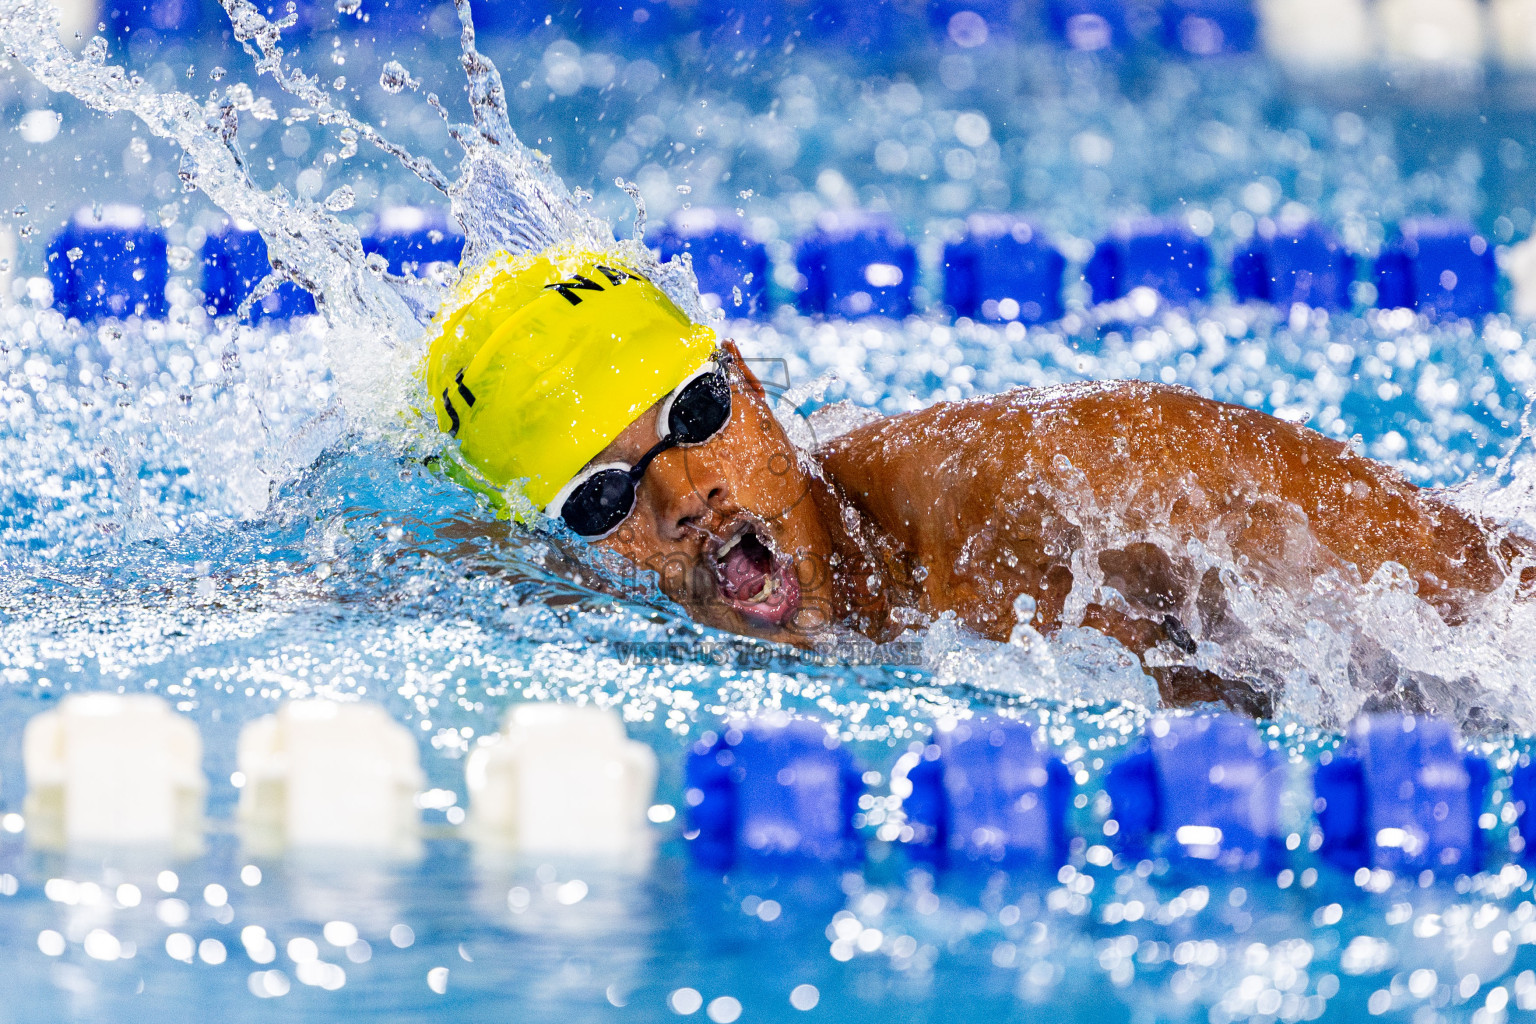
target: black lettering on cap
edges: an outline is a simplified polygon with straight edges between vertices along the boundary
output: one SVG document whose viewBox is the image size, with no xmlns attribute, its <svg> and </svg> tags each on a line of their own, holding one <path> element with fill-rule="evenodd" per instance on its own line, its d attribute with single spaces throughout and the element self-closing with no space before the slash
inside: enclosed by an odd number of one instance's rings
<svg viewBox="0 0 1536 1024">
<path fill-rule="evenodd" d="M 604 290 L 602 286 L 580 274 L 575 274 L 571 280 L 544 285 L 545 290 L 556 290 L 573 305 L 579 305 L 583 300 L 577 291 L 589 291 L 600 292 Z"/>
</svg>

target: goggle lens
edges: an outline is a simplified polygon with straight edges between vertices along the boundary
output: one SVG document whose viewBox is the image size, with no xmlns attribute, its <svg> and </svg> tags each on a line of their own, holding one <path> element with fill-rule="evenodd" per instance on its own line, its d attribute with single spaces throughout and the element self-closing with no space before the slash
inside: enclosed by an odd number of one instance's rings
<svg viewBox="0 0 1536 1024">
<path fill-rule="evenodd" d="M 638 481 L 655 455 L 669 447 L 704 443 L 721 431 L 730 419 L 731 395 L 728 379 L 722 370 L 695 377 L 671 398 L 667 418 L 668 435 L 630 470 L 613 467 L 598 470 L 579 482 L 564 499 L 559 514 L 571 531 L 587 539 L 600 539 L 612 533 L 633 512 Z"/>
<path fill-rule="evenodd" d="M 635 486 L 628 473 L 620 469 L 606 469 L 584 480 L 567 498 L 562 508 L 562 519 L 578 535 L 591 538 L 602 537 L 612 532 L 632 512 L 635 501 Z"/>
<path fill-rule="evenodd" d="M 724 373 L 716 372 L 694 378 L 673 400 L 669 414 L 668 427 L 672 437 L 678 444 L 687 445 L 703 443 L 720 431 L 729 420 L 731 409 L 731 391 Z"/>
</svg>

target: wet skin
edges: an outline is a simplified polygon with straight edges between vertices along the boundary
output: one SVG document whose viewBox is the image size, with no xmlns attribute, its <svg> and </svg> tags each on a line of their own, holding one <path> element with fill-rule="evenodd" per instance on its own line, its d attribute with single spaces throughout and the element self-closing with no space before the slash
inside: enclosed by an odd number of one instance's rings
<svg viewBox="0 0 1536 1024">
<path fill-rule="evenodd" d="M 1013 392 L 876 420 L 804 454 L 796 451 L 769 410 L 761 387 L 738 359 L 732 372 L 733 412 L 728 427 L 708 443 L 657 457 L 639 488 L 636 512 L 603 545 L 658 573 L 663 589 L 701 621 L 730 631 L 806 646 L 835 621 L 883 642 L 910 624 L 949 611 L 982 636 L 1005 641 L 1015 628 L 1015 598 L 1035 598 L 1034 626 L 1047 634 L 1067 622 L 1099 629 L 1141 656 L 1160 648 L 1152 670 L 1170 703 L 1219 699 L 1251 711 L 1263 709 L 1246 685 L 1166 663 L 1233 629 L 1214 567 L 1201 570 L 1188 555 L 1191 540 L 1221 553 L 1262 585 L 1304 595 L 1326 572 L 1365 582 L 1388 561 L 1402 565 L 1424 599 L 1448 622 L 1457 622 L 1469 597 L 1496 589 L 1525 550 L 1395 472 L 1312 430 L 1249 409 L 1208 400 L 1184 388 L 1137 382 L 1093 383 Z M 757 604 L 721 585 L 720 552 L 742 534 L 772 555 L 773 594 Z M 654 407 L 593 461 L 634 461 L 656 438 Z M 1068 607 L 1075 573 L 1086 574 L 1109 599 Z"/>
</svg>

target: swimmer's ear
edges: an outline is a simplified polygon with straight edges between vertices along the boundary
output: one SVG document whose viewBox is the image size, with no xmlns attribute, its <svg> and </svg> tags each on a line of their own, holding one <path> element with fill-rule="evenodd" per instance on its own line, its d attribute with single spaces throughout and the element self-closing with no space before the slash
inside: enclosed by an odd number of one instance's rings
<svg viewBox="0 0 1536 1024">
<path fill-rule="evenodd" d="M 732 339 L 725 339 L 721 346 L 729 353 L 736 369 L 740 376 L 741 382 L 747 390 L 761 400 L 766 401 L 766 392 L 760 381 L 752 371 L 737 345 Z"/>
</svg>

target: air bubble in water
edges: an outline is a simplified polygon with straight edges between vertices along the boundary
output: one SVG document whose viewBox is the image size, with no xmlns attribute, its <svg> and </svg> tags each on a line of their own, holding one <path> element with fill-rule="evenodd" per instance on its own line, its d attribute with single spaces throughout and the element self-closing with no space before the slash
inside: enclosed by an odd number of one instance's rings
<svg viewBox="0 0 1536 1024">
<path fill-rule="evenodd" d="M 384 64 L 380 77 L 380 85 L 383 90 L 391 94 L 398 94 L 408 87 L 413 89 L 420 85 L 418 81 L 413 79 L 405 67 L 398 61 L 390 60 Z"/>
<path fill-rule="evenodd" d="M 173 245 L 167 248 L 167 261 L 171 268 L 178 271 L 186 269 L 192 265 L 195 255 L 192 249 L 185 246 Z"/>
<path fill-rule="evenodd" d="M 77 261 L 84 255 L 82 247 L 77 246 L 69 248 L 65 255 L 71 264 Z"/>
<path fill-rule="evenodd" d="M 351 15 L 356 13 L 361 7 L 361 0 L 336 0 L 335 9 L 340 13 L 344 15 Z"/>
</svg>

